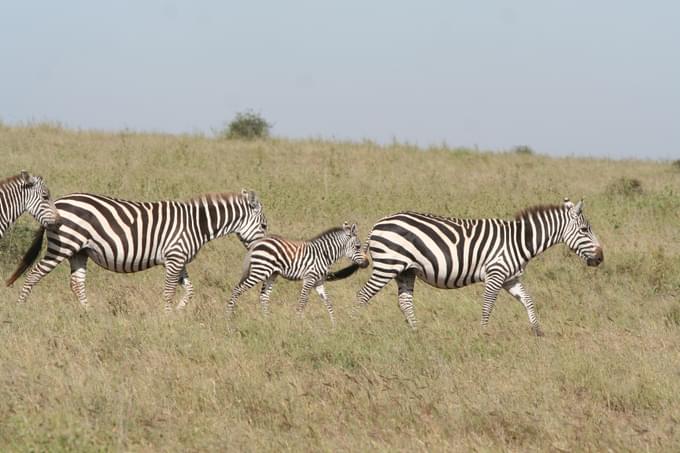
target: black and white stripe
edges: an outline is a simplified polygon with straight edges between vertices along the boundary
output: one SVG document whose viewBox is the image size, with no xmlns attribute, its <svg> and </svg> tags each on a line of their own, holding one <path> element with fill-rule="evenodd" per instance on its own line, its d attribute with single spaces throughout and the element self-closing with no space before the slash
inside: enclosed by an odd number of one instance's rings
<svg viewBox="0 0 680 453">
<path fill-rule="evenodd" d="M 65 259 L 69 260 L 71 268 L 71 288 L 83 306 L 88 306 L 85 291 L 86 266 L 88 258 L 104 268 L 116 272 L 138 272 L 162 263 L 165 267 L 165 281 L 163 293 L 166 309 L 171 309 L 171 303 L 178 283 L 185 288 L 185 294 L 176 308 L 183 308 L 193 296 L 193 287 L 188 278 L 186 266 L 206 242 L 234 232 L 246 247 L 265 234 L 267 225 L 261 204 L 254 192 L 244 190 L 240 193 L 205 194 L 188 201 L 136 202 L 83 193 L 70 194 L 55 201 L 62 222 L 58 230 L 47 232 L 48 245 L 46 254 L 27 276 L 18 301 L 24 302 L 34 285 Z M 35 261 L 41 248 L 42 229 L 18 269 L 7 282 L 8 287 Z"/>
<path fill-rule="evenodd" d="M 519 213 L 514 220 L 490 219 L 456 219 L 413 212 L 398 213 L 384 218 L 377 222 L 369 236 L 367 244 L 373 263 L 372 275 L 357 295 L 358 303 L 364 305 L 393 278 L 397 281 L 400 307 L 410 326 L 415 328 L 416 322 L 413 305 L 413 290 L 416 277 L 437 288 L 452 289 L 478 282 L 485 282 L 481 325 L 486 326 L 500 289 L 504 289 L 525 306 L 534 334 L 542 335 L 532 300 L 519 279 L 531 259 L 553 245 L 563 242 L 591 266 L 598 266 L 603 260 L 602 248 L 582 213 L 583 201 L 574 204 L 565 199 L 565 204 L 530 208 Z"/>
<path fill-rule="evenodd" d="M 243 292 L 262 282 L 260 300 L 263 312 L 268 314 L 268 304 L 274 281 L 280 275 L 289 280 L 303 280 L 297 311 L 301 315 L 307 303 L 310 290 L 314 288 L 326 306 L 332 323 L 335 324 L 333 308 L 324 288 L 324 281 L 331 265 L 343 257 L 351 259 L 357 266 L 366 267 L 369 259 L 362 250 L 360 241 L 358 237 L 356 223 L 350 227 L 346 222 L 343 227 L 333 228 L 308 241 L 292 241 L 276 236 L 269 236 L 256 241 L 249 251 L 244 263 L 244 273 L 238 285 L 234 288 L 227 307 L 228 318 L 232 315 L 238 298 Z"/>
<path fill-rule="evenodd" d="M 7 229 L 14 223 L 23 212 L 28 211 L 44 227 L 49 228 L 56 227 L 59 217 L 53 202 L 50 197 L 50 193 L 42 177 L 30 175 L 25 169 L 18 175 L 7 178 L 0 182 L 0 238 L 2 238 Z"/>
</svg>

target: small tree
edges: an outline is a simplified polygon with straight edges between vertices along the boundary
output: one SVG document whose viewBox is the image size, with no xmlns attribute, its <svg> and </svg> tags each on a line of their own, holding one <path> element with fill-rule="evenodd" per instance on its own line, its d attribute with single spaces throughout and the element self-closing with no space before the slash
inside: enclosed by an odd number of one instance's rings
<svg viewBox="0 0 680 453">
<path fill-rule="evenodd" d="M 272 125 L 268 122 L 259 114 L 250 110 L 245 112 L 238 112 L 235 117 L 228 125 L 221 135 L 228 139 L 243 139 L 247 140 L 268 138 Z"/>
</svg>

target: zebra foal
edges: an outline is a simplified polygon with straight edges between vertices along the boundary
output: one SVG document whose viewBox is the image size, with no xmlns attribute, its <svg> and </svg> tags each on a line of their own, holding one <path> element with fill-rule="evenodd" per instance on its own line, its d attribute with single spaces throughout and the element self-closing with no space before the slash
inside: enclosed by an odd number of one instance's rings
<svg viewBox="0 0 680 453">
<path fill-rule="evenodd" d="M 47 231 L 47 253 L 28 273 L 17 302 L 24 302 L 35 285 L 65 259 L 69 261 L 71 269 L 70 287 L 84 308 L 88 305 L 85 289 L 86 269 L 88 258 L 107 270 L 123 273 L 138 272 L 160 264 L 165 266 L 165 277 L 163 295 L 166 310 L 170 310 L 178 282 L 186 291 L 177 308 L 182 309 L 193 297 L 193 286 L 188 277 L 186 265 L 191 262 L 202 246 L 209 241 L 234 232 L 246 247 L 265 234 L 267 226 L 261 203 L 255 193 L 244 189 L 241 193 L 226 193 L 204 194 L 187 201 L 137 202 L 84 193 L 77 193 L 62 197 L 55 201 L 62 222 L 57 231 Z M 8 287 L 36 261 L 41 248 L 44 230 L 41 229 L 15 272 L 6 282 Z"/>
<path fill-rule="evenodd" d="M 59 221 L 59 216 L 53 201 L 50 197 L 50 193 L 42 177 L 31 175 L 23 169 L 20 174 L 5 179 L 0 182 L 0 238 L 2 238 L 7 229 L 14 223 L 23 212 L 28 211 L 44 228 L 53 228 L 57 226 Z"/>
<path fill-rule="evenodd" d="M 268 304 L 275 279 L 280 275 L 289 280 L 299 280 L 303 282 L 298 304 L 297 311 L 301 315 L 308 301 L 310 289 L 314 288 L 326 306 L 332 324 L 335 324 L 333 308 L 324 288 L 325 278 L 331 265 L 343 257 L 349 258 L 357 266 L 365 268 L 368 264 L 368 258 L 361 248 L 361 242 L 358 237 L 356 224 L 350 225 L 346 222 L 343 226 L 330 229 L 307 241 L 292 241 L 274 235 L 263 238 L 254 243 L 250 249 L 244 263 L 244 272 L 240 281 L 234 288 L 227 306 L 227 316 L 231 319 L 238 297 L 244 292 L 261 282 L 260 301 L 263 312 L 268 315 Z"/>
<path fill-rule="evenodd" d="M 437 288 L 453 289 L 484 281 L 483 305 L 481 325 L 486 326 L 500 290 L 504 289 L 525 307 L 533 332 L 543 336 L 532 299 L 519 279 L 531 259 L 555 244 L 564 243 L 590 266 L 598 266 L 604 260 L 602 247 L 583 214 L 583 200 L 575 205 L 566 198 L 562 205 L 535 206 L 519 212 L 513 220 L 491 219 L 458 219 L 413 212 L 403 212 L 385 217 L 375 224 L 366 243 L 373 262 L 372 275 L 356 295 L 359 306 L 366 305 L 371 298 L 391 280 L 397 281 L 399 306 L 410 326 L 417 327 L 413 304 L 413 292 L 416 277 Z M 341 271 L 345 273 L 355 270 L 351 266 Z"/>
</svg>

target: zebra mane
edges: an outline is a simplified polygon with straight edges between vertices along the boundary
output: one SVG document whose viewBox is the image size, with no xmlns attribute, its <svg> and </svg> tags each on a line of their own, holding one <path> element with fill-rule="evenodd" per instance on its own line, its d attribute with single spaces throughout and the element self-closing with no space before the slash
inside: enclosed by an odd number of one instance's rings
<svg viewBox="0 0 680 453">
<path fill-rule="evenodd" d="M 186 201 L 190 203 L 195 202 L 201 202 L 204 198 L 210 201 L 219 200 L 228 200 L 240 197 L 241 194 L 233 192 L 222 192 L 224 193 L 216 192 L 210 192 L 197 195 Z"/>
<path fill-rule="evenodd" d="M 15 176 L 10 176 L 2 180 L 0 180 L 0 187 L 15 181 L 19 179 L 20 177 L 20 175 L 13 175 Z"/>
<path fill-rule="evenodd" d="M 323 237 L 328 236 L 334 233 L 343 231 L 343 227 L 334 227 L 328 229 L 321 233 L 308 240 L 310 242 L 319 239 Z"/>
<path fill-rule="evenodd" d="M 527 219 L 534 216 L 534 215 L 550 211 L 555 211 L 563 209 L 563 206 L 555 204 L 551 204 L 549 205 L 540 205 L 534 206 L 521 210 L 515 214 L 515 220 L 520 220 Z"/>
</svg>

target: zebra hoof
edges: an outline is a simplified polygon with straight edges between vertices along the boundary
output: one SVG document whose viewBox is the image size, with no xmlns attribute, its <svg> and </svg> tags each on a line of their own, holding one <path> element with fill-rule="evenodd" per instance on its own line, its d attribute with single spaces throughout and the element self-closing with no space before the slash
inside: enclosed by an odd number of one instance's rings
<svg viewBox="0 0 680 453">
<path fill-rule="evenodd" d="M 544 333 L 540 327 L 534 327 L 533 329 L 532 327 L 533 333 L 534 335 L 538 337 L 543 337 L 544 335 Z"/>
</svg>

